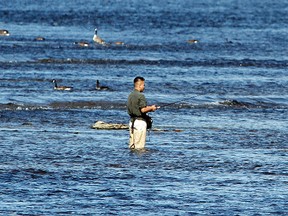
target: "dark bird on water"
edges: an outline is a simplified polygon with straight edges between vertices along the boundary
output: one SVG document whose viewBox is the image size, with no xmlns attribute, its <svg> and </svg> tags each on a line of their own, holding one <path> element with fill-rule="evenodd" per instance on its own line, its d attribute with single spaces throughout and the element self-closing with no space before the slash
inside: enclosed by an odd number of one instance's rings
<svg viewBox="0 0 288 216">
<path fill-rule="evenodd" d="M 89 43 L 84 41 L 80 41 L 78 42 L 74 42 L 74 44 L 82 47 L 89 47 Z"/>
<path fill-rule="evenodd" d="M 38 41 L 45 41 L 45 38 L 43 37 L 37 37 L 33 40 Z"/>
<path fill-rule="evenodd" d="M 101 86 L 99 80 L 97 80 L 96 83 L 96 90 L 109 90 L 109 87 L 107 86 Z"/>
<path fill-rule="evenodd" d="M 193 39 L 186 41 L 191 44 L 196 43 L 198 43 L 200 41 Z"/>
<path fill-rule="evenodd" d="M 58 87 L 57 82 L 54 78 L 52 81 L 54 84 L 54 90 L 62 90 L 69 91 L 73 90 L 73 87 L 69 86 L 59 86 Z"/>
<path fill-rule="evenodd" d="M 4 29 L 0 29 L 0 36 L 9 36 L 10 35 L 9 31 Z"/>
</svg>

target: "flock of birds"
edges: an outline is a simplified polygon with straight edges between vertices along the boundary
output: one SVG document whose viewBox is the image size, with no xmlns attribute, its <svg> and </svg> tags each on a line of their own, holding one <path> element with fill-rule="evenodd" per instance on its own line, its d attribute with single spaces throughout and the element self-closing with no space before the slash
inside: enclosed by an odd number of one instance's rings
<svg viewBox="0 0 288 216">
<path fill-rule="evenodd" d="M 98 32 L 97 27 L 94 31 L 94 35 L 92 39 L 93 39 L 94 43 L 99 44 L 105 46 L 112 45 L 110 44 L 119 45 L 124 45 L 124 42 L 118 41 L 112 43 L 108 43 L 103 40 L 99 35 L 98 37 Z M 72 86 L 58 86 L 57 82 L 54 78 L 52 81 L 54 84 L 54 90 L 70 91 L 74 89 L 73 88 Z M 95 89 L 98 90 L 109 90 L 109 87 L 105 86 L 101 86 L 99 80 L 97 80 Z M 74 42 L 74 44 L 82 47 L 88 47 L 89 45 L 89 43 L 85 41 L 81 41 L 77 42 Z M 0 36 L 9 36 L 10 34 L 8 30 L 4 29 L 0 29 Z M 46 39 L 43 37 L 36 37 L 35 40 L 38 41 L 43 41 Z M 194 40 L 195 39 L 191 40 L 186 41 L 191 44 L 194 43 L 198 43 L 198 40 Z"/>
<path fill-rule="evenodd" d="M 54 90 L 68 91 L 72 91 L 73 89 L 73 87 L 71 86 L 58 86 L 56 78 L 51 81 L 54 83 Z M 95 29 L 94 33 L 93 40 L 95 43 L 103 45 L 107 45 L 109 43 L 107 43 L 97 35 L 97 29 Z M 97 80 L 95 89 L 98 90 L 108 90 L 111 89 L 107 86 L 101 86 L 99 80 Z M 0 29 L 0 36 L 8 36 L 10 35 L 9 31 L 4 29 Z M 82 42 L 75 42 L 75 44 L 77 44 L 80 46 L 89 46 L 89 43 L 81 41 Z M 42 37 L 38 37 L 34 39 L 38 41 L 43 41 L 46 39 Z M 119 45 L 123 45 L 125 43 L 121 42 L 115 42 L 115 44 Z"/>
<path fill-rule="evenodd" d="M 108 43 L 103 40 L 99 35 L 98 37 L 97 31 L 98 33 L 97 27 L 94 31 L 93 41 L 97 44 L 104 45 L 102 46 L 107 46 L 112 44 L 119 45 L 124 45 L 124 42 L 120 41 L 117 41 L 112 43 Z M 74 44 L 84 47 L 88 47 L 90 44 L 88 42 L 84 41 L 80 41 L 78 42 L 74 42 Z M 9 36 L 10 34 L 8 30 L 4 29 L 0 29 L 0 36 Z M 38 41 L 43 41 L 46 39 L 43 37 L 36 37 L 35 40 Z"/>
<path fill-rule="evenodd" d="M 104 40 L 99 36 L 98 35 L 98 31 L 97 27 L 94 31 L 94 35 L 92 39 L 93 39 L 94 43 L 105 46 L 108 46 L 113 44 L 116 45 L 125 45 L 125 43 L 121 41 L 117 41 L 110 43 L 109 43 Z M 89 42 L 84 41 L 80 41 L 78 42 L 74 42 L 74 44 L 83 47 L 88 47 L 90 46 Z M 4 29 L 0 29 L 0 36 L 9 36 L 10 34 L 8 30 Z M 192 39 L 187 41 L 190 44 L 198 43 L 198 40 Z M 36 37 L 35 40 L 38 41 L 43 41 L 46 39 L 43 37 Z"/>
<path fill-rule="evenodd" d="M 94 35 L 92 39 L 93 39 L 94 43 L 99 44 L 105 46 L 112 45 L 110 44 L 119 45 L 124 45 L 124 42 L 120 41 L 112 42 L 114 43 L 109 43 L 105 41 L 99 36 L 98 37 L 98 32 L 97 27 L 94 31 Z M 81 41 L 77 42 L 74 42 L 74 44 L 84 47 L 88 47 L 89 45 L 89 43 L 85 41 Z"/>
</svg>

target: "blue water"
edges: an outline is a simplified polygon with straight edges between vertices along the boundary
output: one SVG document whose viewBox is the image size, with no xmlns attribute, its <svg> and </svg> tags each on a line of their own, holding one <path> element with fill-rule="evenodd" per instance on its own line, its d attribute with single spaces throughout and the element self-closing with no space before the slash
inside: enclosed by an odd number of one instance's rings
<svg viewBox="0 0 288 216">
<path fill-rule="evenodd" d="M 288 195 L 288 148 L 287 137 L 288 89 L 287 68 L 288 2 L 283 0 L 277 1 L 260 0 L 178 1 L 127 0 L 115 1 L 68 1 L 64 0 L 30 1 L 0 1 L 0 29 L 7 29 L 11 36 L 0 36 L 0 188 L 0 215 L 286 215 Z M 133 87 L 133 80 L 138 74 L 146 78 L 145 94 L 149 104 L 161 105 L 161 109 L 152 114 L 155 128 L 161 130 L 149 132 L 145 152 L 129 152 L 128 147 L 128 130 L 95 130 L 90 127 L 98 120 L 114 123 L 128 123 L 129 118 L 126 111 L 126 99 Z M 95 27 L 98 33 L 109 45 L 105 46 L 94 44 L 92 40 Z M 53 79 L 57 80 L 59 85 L 73 86 L 73 91 L 54 91 Z M 109 87 L 109 91 L 95 91 L 96 80 Z M 73 43 L 86 40 L 88 47 L 81 47 Z M 35 37 L 44 37 L 45 41 L 36 41 Z M 115 41 L 122 41 L 125 45 L 114 45 Z M 193 39 L 199 43 L 187 43 Z"/>
</svg>

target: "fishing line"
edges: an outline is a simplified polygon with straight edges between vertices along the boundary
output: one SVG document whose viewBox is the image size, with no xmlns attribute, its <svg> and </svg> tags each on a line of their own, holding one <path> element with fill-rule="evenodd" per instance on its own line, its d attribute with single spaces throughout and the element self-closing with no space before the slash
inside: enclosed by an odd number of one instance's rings
<svg viewBox="0 0 288 216">
<path fill-rule="evenodd" d="M 166 103 L 162 105 L 159 106 L 162 108 L 168 106 L 169 106 L 182 102 L 184 102 L 197 97 L 201 95 L 197 95 L 195 96 L 194 96 L 187 98 L 177 101 L 170 103 Z"/>
<path fill-rule="evenodd" d="M 202 94 L 198 95 L 197 95 L 190 97 L 177 101 L 169 103 L 166 103 L 162 105 L 160 105 L 160 109 L 161 108 L 173 105 L 178 103 L 187 101 L 194 98 L 201 96 Z M 250 110 L 247 106 L 247 105 L 243 103 L 242 105 L 242 103 L 237 101 L 239 104 L 238 104 L 239 106 L 244 108 L 248 110 Z M 226 101 L 227 101 L 227 99 L 221 99 Z M 233 101 L 233 100 L 228 100 L 230 101 L 234 102 Z"/>
</svg>

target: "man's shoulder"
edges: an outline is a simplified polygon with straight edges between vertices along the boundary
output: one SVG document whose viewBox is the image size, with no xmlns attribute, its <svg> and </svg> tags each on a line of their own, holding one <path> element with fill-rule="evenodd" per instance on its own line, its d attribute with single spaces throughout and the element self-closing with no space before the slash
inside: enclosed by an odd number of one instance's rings
<svg viewBox="0 0 288 216">
<path fill-rule="evenodd" d="M 137 96 L 140 95 L 138 96 L 144 95 L 142 93 L 136 90 L 134 90 L 129 94 L 132 95 Z"/>
</svg>

